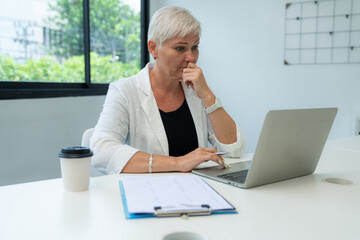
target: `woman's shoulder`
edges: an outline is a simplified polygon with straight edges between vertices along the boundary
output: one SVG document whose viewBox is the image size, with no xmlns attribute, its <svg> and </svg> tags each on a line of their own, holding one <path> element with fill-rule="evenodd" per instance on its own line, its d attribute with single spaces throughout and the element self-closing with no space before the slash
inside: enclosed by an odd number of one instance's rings
<svg viewBox="0 0 360 240">
<path fill-rule="evenodd" d="M 119 79 L 111 83 L 110 82 L 110 86 L 121 89 L 121 88 L 125 88 L 129 87 L 136 86 L 136 76 L 138 75 L 134 75 L 134 76 Z"/>
<path fill-rule="evenodd" d="M 138 74 L 137 74 L 130 77 L 120 79 L 114 82 L 110 83 L 109 87 L 108 94 L 126 99 L 136 99 L 141 96 L 146 95 L 144 89 L 148 89 L 147 88 L 146 86 L 150 85 L 148 74 L 148 72 L 146 77 L 146 75 L 143 68 Z"/>
<path fill-rule="evenodd" d="M 137 88 L 139 84 L 139 82 L 143 81 L 147 78 L 148 74 L 148 69 L 149 68 L 145 67 L 135 75 L 129 77 L 123 78 L 120 79 L 109 84 L 113 87 L 121 89 L 125 89 L 127 90 L 133 88 Z"/>
</svg>

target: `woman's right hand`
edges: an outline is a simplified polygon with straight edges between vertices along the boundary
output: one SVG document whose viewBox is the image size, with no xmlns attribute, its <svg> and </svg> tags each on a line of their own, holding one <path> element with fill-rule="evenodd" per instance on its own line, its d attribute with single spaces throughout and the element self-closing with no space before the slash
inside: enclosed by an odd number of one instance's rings
<svg viewBox="0 0 360 240">
<path fill-rule="evenodd" d="M 216 154 L 214 154 L 218 151 L 214 148 L 198 148 L 183 156 L 177 157 L 177 159 L 178 171 L 185 172 L 189 172 L 200 164 L 204 162 L 206 162 L 210 160 L 215 162 L 219 164 L 225 169 L 225 165 L 223 160 L 222 157 Z"/>
</svg>

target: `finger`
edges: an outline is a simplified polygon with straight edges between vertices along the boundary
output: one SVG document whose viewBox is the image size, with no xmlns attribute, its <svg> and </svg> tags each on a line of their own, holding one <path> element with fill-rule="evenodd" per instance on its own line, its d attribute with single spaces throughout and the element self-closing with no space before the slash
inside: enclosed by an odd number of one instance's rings
<svg viewBox="0 0 360 240">
<path fill-rule="evenodd" d="M 217 150 L 214 148 L 202 148 L 206 151 L 211 153 L 210 154 L 208 158 L 213 161 L 220 165 L 224 168 L 226 167 L 225 162 L 222 157 L 216 154 Z"/>
<path fill-rule="evenodd" d="M 185 73 L 184 71 L 182 75 L 183 80 L 189 80 L 193 78 L 192 75 L 194 74 L 187 72 Z"/>
<path fill-rule="evenodd" d="M 188 88 L 191 87 L 193 88 L 193 84 L 192 81 L 187 79 L 183 77 L 183 78 L 179 80 L 179 81 L 184 83 Z"/>
<path fill-rule="evenodd" d="M 198 68 L 196 64 L 192 62 L 189 62 L 187 66 L 187 68 Z"/>
<path fill-rule="evenodd" d="M 183 71 L 182 77 L 185 79 L 197 79 L 199 77 L 199 73 L 192 69 L 190 69 L 186 70 L 188 71 L 184 70 Z"/>
<path fill-rule="evenodd" d="M 202 71 L 198 68 L 184 68 L 183 70 L 183 74 L 190 74 L 188 73 L 196 74 L 200 74 L 201 72 Z"/>
<path fill-rule="evenodd" d="M 225 158 L 224 160 L 222 156 L 223 154 L 227 154 L 227 152 L 216 152 L 215 154 L 219 154 L 217 155 L 221 158 L 222 165 L 221 163 L 220 165 L 224 168 L 230 168 L 230 165 L 225 162 Z M 220 154 L 217 153 L 222 153 Z"/>
<path fill-rule="evenodd" d="M 220 156 L 220 164 L 224 169 L 226 167 L 224 159 Z"/>
<path fill-rule="evenodd" d="M 182 81 L 185 85 L 186 84 L 187 87 L 191 86 L 192 88 L 194 86 L 194 82 L 191 80 L 185 78 L 184 77 Z"/>
<path fill-rule="evenodd" d="M 218 152 L 217 151 L 217 149 L 215 148 L 202 148 L 202 150 L 212 153 Z"/>
<path fill-rule="evenodd" d="M 217 158 L 216 160 L 212 160 L 215 162 L 224 168 L 225 168 L 225 166 L 224 162 L 222 158 Z"/>
<path fill-rule="evenodd" d="M 191 81 L 185 81 L 185 85 L 189 88 L 190 86 L 192 89 L 194 85 L 193 84 Z"/>
</svg>

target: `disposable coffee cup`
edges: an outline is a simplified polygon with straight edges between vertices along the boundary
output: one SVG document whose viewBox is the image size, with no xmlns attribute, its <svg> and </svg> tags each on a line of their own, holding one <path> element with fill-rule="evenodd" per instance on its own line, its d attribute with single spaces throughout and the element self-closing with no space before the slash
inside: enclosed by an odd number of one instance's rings
<svg viewBox="0 0 360 240">
<path fill-rule="evenodd" d="M 87 190 L 90 182 L 91 163 L 91 159 L 93 155 L 93 153 L 90 148 L 86 147 L 78 146 L 74 146 L 70 147 L 66 147 L 62 148 L 59 154 L 60 160 L 62 178 L 62 182 L 64 187 L 67 191 L 74 192 L 83 191 Z"/>
</svg>

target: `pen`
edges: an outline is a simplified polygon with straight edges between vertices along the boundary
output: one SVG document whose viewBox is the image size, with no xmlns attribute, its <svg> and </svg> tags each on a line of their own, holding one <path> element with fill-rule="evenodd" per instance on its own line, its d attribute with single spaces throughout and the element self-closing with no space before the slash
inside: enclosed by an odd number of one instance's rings
<svg viewBox="0 0 360 240">
<path fill-rule="evenodd" d="M 217 151 L 219 152 L 215 152 L 215 154 L 220 155 L 224 155 L 228 153 L 223 151 Z"/>
</svg>

